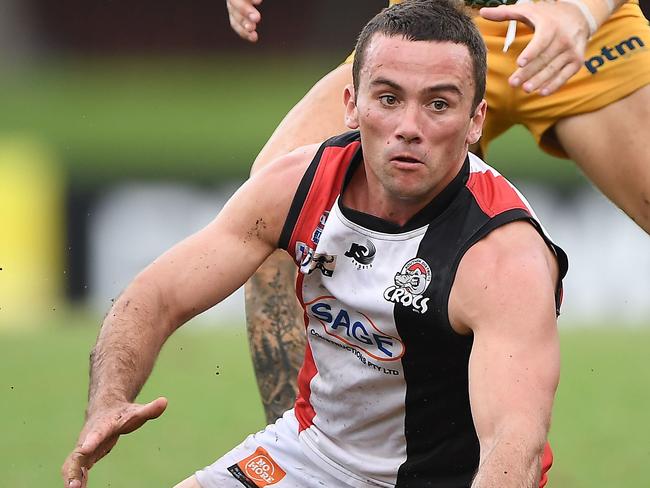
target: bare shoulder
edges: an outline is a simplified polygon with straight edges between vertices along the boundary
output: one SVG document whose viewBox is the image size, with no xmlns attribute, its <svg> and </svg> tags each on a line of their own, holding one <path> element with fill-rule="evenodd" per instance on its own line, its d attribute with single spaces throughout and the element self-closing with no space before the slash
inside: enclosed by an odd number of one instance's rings
<svg viewBox="0 0 650 488">
<path fill-rule="evenodd" d="M 300 147 L 284 155 L 277 158 L 260 170 L 251 176 L 250 181 L 258 181 L 267 183 L 276 183 L 283 182 L 287 185 L 293 187 L 298 185 L 304 173 L 318 151 L 320 144 L 313 144 Z"/>
<path fill-rule="evenodd" d="M 555 313 L 555 293 L 558 277 L 558 262 L 553 252 L 530 222 L 526 221 L 516 221 L 495 229 L 469 249 L 460 262 L 453 286 L 449 302 L 449 312 L 450 320 L 456 330 L 461 333 L 468 333 L 483 324 L 502 321 L 504 316 L 516 316 L 522 307 L 539 307 L 541 312 L 546 315 Z"/>
<path fill-rule="evenodd" d="M 256 229 L 263 222 L 262 235 L 264 233 L 267 241 L 276 243 L 298 187 L 306 170 L 317 152 L 319 144 L 301 147 L 278 158 L 251 176 L 247 182 L 240 188 L 236 199 L 241 208 L 238 214 L 252 216 Z"/>
</svg>

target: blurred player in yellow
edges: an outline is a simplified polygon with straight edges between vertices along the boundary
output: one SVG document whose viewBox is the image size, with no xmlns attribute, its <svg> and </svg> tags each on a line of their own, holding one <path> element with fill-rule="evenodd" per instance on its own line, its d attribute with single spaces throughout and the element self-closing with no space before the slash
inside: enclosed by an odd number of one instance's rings
<svg viewBox="0 0 650 488">
<path fill-rule="evenodd" d="M 573 160 L 599 189 L 650 234 L 650 154 L 645 140 L 650 132 L 650 28 L 636 0 L 564 0 L 549 2 L 520 1 L 512 5 L 502 5 L 500 0 L 478 0 L 470 7 L 488 48 L 487 115 L 479 147 L 485 155 L 489 142 L 515 124 L 525 124 L 543 151 Z M 273 420 L 292 403 L 294 395 L 294 380 L 302 355 L 302 314 L 293 297 L 294 269 L 288 258 L 275 254 L 247 284 L 247 315 L 253 358 L 268 419 Z M 252 172 L 257 171 L 276 158 L 299 146 L 319 141 L 343 131 L 343 88 L 351 82 L 351 63 L 349 59 L 317 83 L 287 115 L 257 157 Z M 231 26 L 240 37 L 252 42 L 258 41 L 257 25 L 261 21 L 260 0 L 227 0 Z M 262 330 L 269 325 L 282 333 L 277 340 L 266 338 L 262 348 Z M 282 365 L 269 372 L 268 364 Z"/>
</svg>

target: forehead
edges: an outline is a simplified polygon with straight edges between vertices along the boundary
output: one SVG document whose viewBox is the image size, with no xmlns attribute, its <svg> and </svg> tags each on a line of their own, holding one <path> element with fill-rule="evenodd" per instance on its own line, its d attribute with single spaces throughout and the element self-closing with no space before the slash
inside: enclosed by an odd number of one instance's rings
<svg viewBox="0 0 650 488">
<path fill-rule="evenodd" d="M 400 36 L 389 37 L 382 34 L 375 34 L 367 45 L 363 65 L 360 70 L 360 85 L 366 84 L 377 78 L 387 77 L 396 82 L 408 80 L 424 83 L 435 83 L 443 80 L 452 81 L 468 86 L 473 84 L 472 60 L 467 46 L 449 42 L 427 41 L 409 41 Z"/>
</svg>

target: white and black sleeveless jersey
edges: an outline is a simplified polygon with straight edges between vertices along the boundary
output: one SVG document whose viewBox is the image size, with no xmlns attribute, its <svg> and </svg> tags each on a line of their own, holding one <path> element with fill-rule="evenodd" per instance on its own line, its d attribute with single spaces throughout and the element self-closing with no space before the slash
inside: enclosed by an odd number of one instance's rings
<svg viewBox="0 0 650 488">
<path fill-rule="evenodd" d="M 447 311 L 449 294 L 459 262 L 469 248 L 495 228 L 516 220 L 527 220 L 538 230 L 558 258 L 561 278 L 567 271 L 566 253 L 552 243 L 523 196 L 500 174 L 472 154 L 453 181 L 403 227 L 343 206 L 338 196 L 362 158 L 359 134 L 355 131 L 330 139 L 321 146 L 299 186 L 278 244 L 293 256 L 300 269 L 296 291 L 304 309 L 308 344 L 299 377 L 299 395 L 294 410 L 300 425 L 300 440 L 306 456 L 351 486 L 469 488 L 479 460 L 479 445 L 471 415 L 468 390 L 468 363 L 473 337 L 457 335 L 450 326 Z M 548 445 L 543 460 L 545 471 L 550 467 L 552 457 Z"/>
</svg>

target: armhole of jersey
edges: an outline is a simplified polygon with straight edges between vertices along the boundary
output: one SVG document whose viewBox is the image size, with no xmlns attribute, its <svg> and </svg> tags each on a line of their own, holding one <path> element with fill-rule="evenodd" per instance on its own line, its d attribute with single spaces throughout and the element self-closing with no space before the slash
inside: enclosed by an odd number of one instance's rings
<svg viewBox="0 0 650 488">
<path fill-rule="evenodd" d="M 291 205 L 280 236 L 278 244 L 278 248 L 283 249 L 288 251 L 289 246 L 294 229 L 301 212 L 317 171 L 326 144 L 322 144 L 319 148 L 317 152 L 302 178 Z"/>
<path fill-rule="evenodd" d="M 446 290 L 442 298 L 441 309 L 447 323 L 451 332 L 458 335 L 451 326 L 448 309 L 449 299 L 459 264 L 466 252 L 475 244 L 497 228 L 509 223 L 517 221 L 528 221 L 536 230 L 557 258 L 559 268 L 558 281 L 555 292 L 556 315 L 559 315 L 562 298 L 562 281 L 568 269 L 568 259 L 565 252 L 548 238 L 535 218 L 527 211 L 521 208 L 516 208 L 501 213 L 492 218 L 481 227 L 465 244 L 458 253 L 452 264 L 450 269 L 449 280 L 446 286 Z"/>
</svg>

